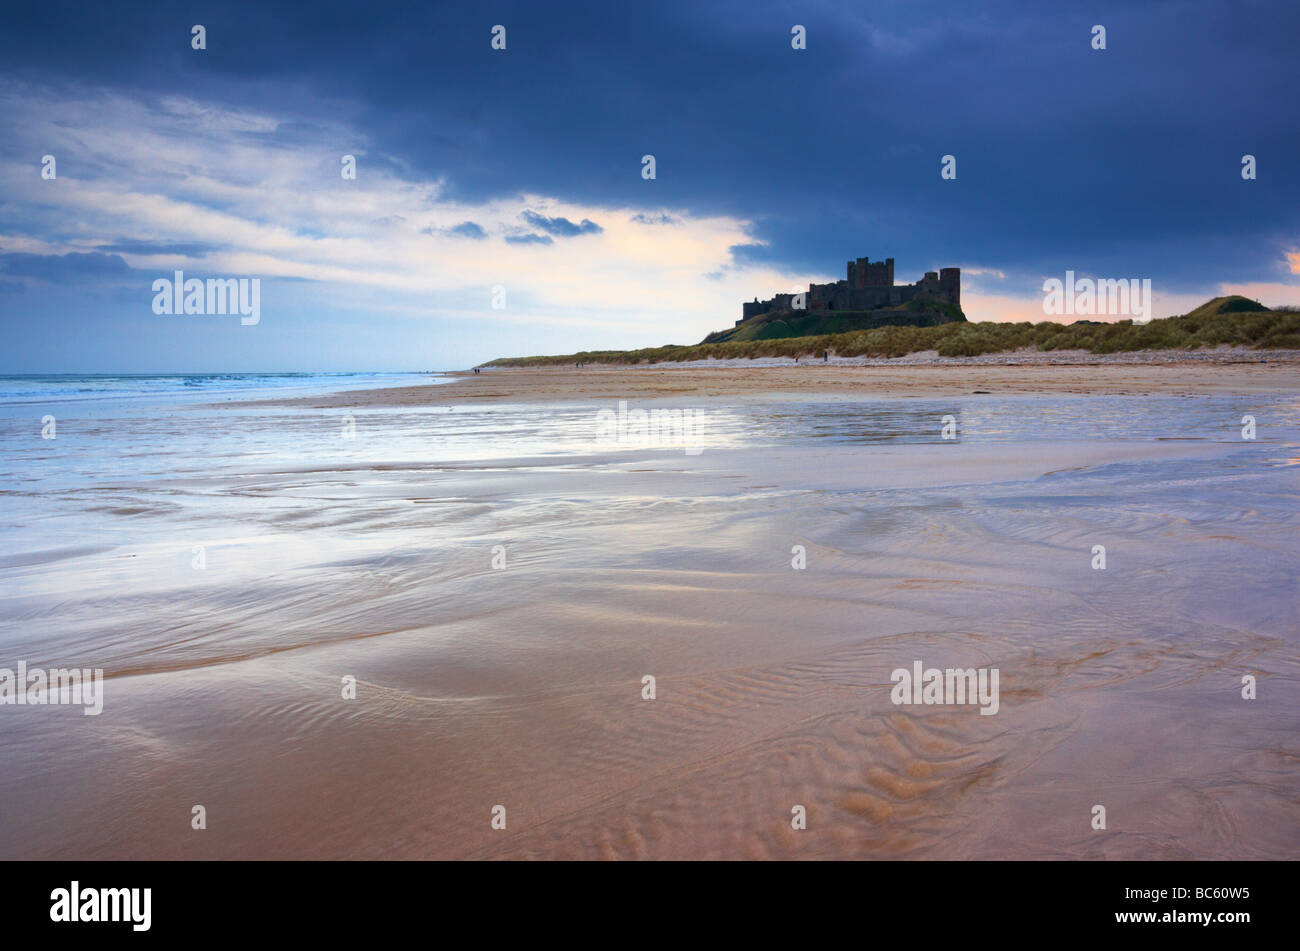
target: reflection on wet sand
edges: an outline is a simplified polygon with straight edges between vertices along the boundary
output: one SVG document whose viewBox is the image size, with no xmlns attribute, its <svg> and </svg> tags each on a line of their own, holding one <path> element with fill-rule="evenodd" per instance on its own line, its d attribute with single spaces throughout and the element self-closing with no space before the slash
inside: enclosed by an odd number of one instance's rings
<svg viewBox="0 0 1300 951">
<path fill-rule="evenodd" d="M 102 447 L 34 469 L 11 485 L 0 642 L 6 659 L 105 668 L 105 712 L 96 718 L 65 708 L 1 708 L 0 855 L 7 857 L 460 857 L 503 858 L 1290 857 L 1296 850 L 1297 525 L 1294 409 L 1274 402 L 1273 442 L 1245 444 L 1214 436 L 1216 421 L 1240 410 L 1231 400 L 1195 402 L 1153 421 L 1152 400 L 1111 397 L 1088 404 L 1036 396 L 967 408 L 958 444 L 937 438 L 945 403 L 716 405 L 706 452 L 607 451 L 590 444 L 591 407 L 496 407 L 441 424 L 406 408 L 357 415 L 357 439 L 340 446 L 334 416 L 274 410 L 123 421 L 95 436 L 122 456 L 109 467 Z M 1001 669 L 1000 708 L 892 705 L 890 671 L 915 662 Z M 1259 700 L 1241 699 L 1242 674 L 1258 677 Z M 192 805 L 206 806 L 208 829 L 190 829 Z M 1089 827 L 1096 803 L 1107 806 L 1107 831 Z M 507 829 L 490 828 L 490 809 L 505 805 Z M 807 830 L 791 829 L 793 806 L 806 807 Z M 1106 546 L 1107 568 L 1090 566 L 1096 544 Z M 343 678 L 356 678 L 356 700 L 342 699 Z M 655 677 L 655 699 L 642 699 L 643 676 Z"/>
</svg>

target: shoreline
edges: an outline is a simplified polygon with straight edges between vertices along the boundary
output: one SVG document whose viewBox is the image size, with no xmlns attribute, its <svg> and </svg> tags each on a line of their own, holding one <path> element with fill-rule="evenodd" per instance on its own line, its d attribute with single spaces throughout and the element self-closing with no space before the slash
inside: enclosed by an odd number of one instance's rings
<svg viewBox="0 0 1300 951">
<path fill-rule="evenodd" d="M 673 400 L 727 398 L 750 399 L 773 395 L 821 399 L 913 398 L 952 395 L 1163 395 L 1300 393 L 1300 351 L 1255 351 L 1236 348 L 1218 348 L 1210 352 L 1154 351 L 1106 355 L 1029 352 L 965 358 L 937 358 L 921 363 L 918 355 L 887 360 L 849 359 L 795 363 L 791 359 L 722 360 L 691 364 L 587 365 L 576 367 L 485 368 L 482 372 L 458 371 L 445 374 L 451 381 L 343 392 L 321 396 L 276 398 L 241 402 L 239 406 L 313 408 L 453 405 L 610 399 Z"/>
</svg>

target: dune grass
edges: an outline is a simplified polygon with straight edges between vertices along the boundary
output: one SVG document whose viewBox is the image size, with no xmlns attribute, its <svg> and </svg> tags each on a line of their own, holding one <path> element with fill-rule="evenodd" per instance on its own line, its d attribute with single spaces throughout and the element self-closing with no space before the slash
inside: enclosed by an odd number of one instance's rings
<svg viewBox="0 0 1300 951">
<path fill-rule="evenodd" d="M 827 350 L 841 357 L 860 356 L 887 358 L 933 350 L 946 357 L 972 356 L 1030 348 L 1044 351 L 1078 349 L 1096 353 L 1176 349 L 1192 350 L 1224 344 L 1259 349 L 1300 349 L 1300 314 L 1292 309 L 1249 309 L 1261 306 L 1243 297 L 1217 297 L 1186 315 L 1154 320 L 1140 326 L 1128 320 L 1101 324 L 959 322 L 930 327 L 889 326 L 867 330 L 816 336 L 659 347 L 627 351 L 585 351 L 568 355 L 501 358 L 483 365 L 497 367 L 532 367 L 572 365 L 576 363 L 625 364 L 692 361 L 713 358 L 810 357 L 819 359 Z"/>
</svg>

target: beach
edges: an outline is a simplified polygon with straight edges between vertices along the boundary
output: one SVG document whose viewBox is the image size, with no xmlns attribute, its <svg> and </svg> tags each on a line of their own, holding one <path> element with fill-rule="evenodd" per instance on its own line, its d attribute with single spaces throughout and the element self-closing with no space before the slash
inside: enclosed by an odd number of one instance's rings
<svg viewBox="0 0 1300 951">
<path fill-rule="evenodd" d="M 313 407 L 372 405 L 403 406 L 439 403 L 627 398 L 672 399 L 788 394 L 842 398 L 892 396 L 972 395 L 975 390 L 1006 394 L 1060 393 L 1077 395 L 1296 392 L 1300 381 L 1300 351 L 1258 351 L 1224 348 L 1217 351 L 1096 355 L 1074 352 L 1063 354 L 995 354 L 979 358 L 940 358 L 926 353 L 893 360 L 844 359 L 828 363 L 782 359 L 735 359 L 679 364 L 487 369 L 478 374 L 466 371 L 451 375 L 453 381 L 433 394 L 426 386 L 394 387 L 372 391 L 359 401 L 352 393 L 312 400 Z"/>
<path fill-rule="evenodd" d="M 103 668 L 103 713 L 67 706 L 0 706 L 0 858 L 1289 859 L 1298 850 L 1300 618 L 1300 361 L 1291 353 L 1220 354 L 1217 358 L 1022 362 L 602 367 L 497 370 L 288 393 L 257 386 L 177 401 L 168 395 L 52 404 L 27 396 L 0 415 L 6 505 L 0 579 L 0 666 Z M 999 671 L 997 713 L 972 705 L 895 703 L 893 674 L 915 665 Z M 38 437 L 43 413 L 58 416 L 57 439 Z"/>
</svg>

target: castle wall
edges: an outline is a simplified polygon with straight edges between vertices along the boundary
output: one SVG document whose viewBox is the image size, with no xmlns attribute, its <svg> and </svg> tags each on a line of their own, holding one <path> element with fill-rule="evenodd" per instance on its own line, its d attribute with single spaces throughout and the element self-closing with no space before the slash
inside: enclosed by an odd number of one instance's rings
<svg viewBox="0 0 1300 951">
<path fill-rule="evenodd" d="M 829 309 L 839 288 L 848 282 L 840 282 L 821 284 L 810 284 L 807 302 L 808 310 L 824 310 Z"/>
</svg>

